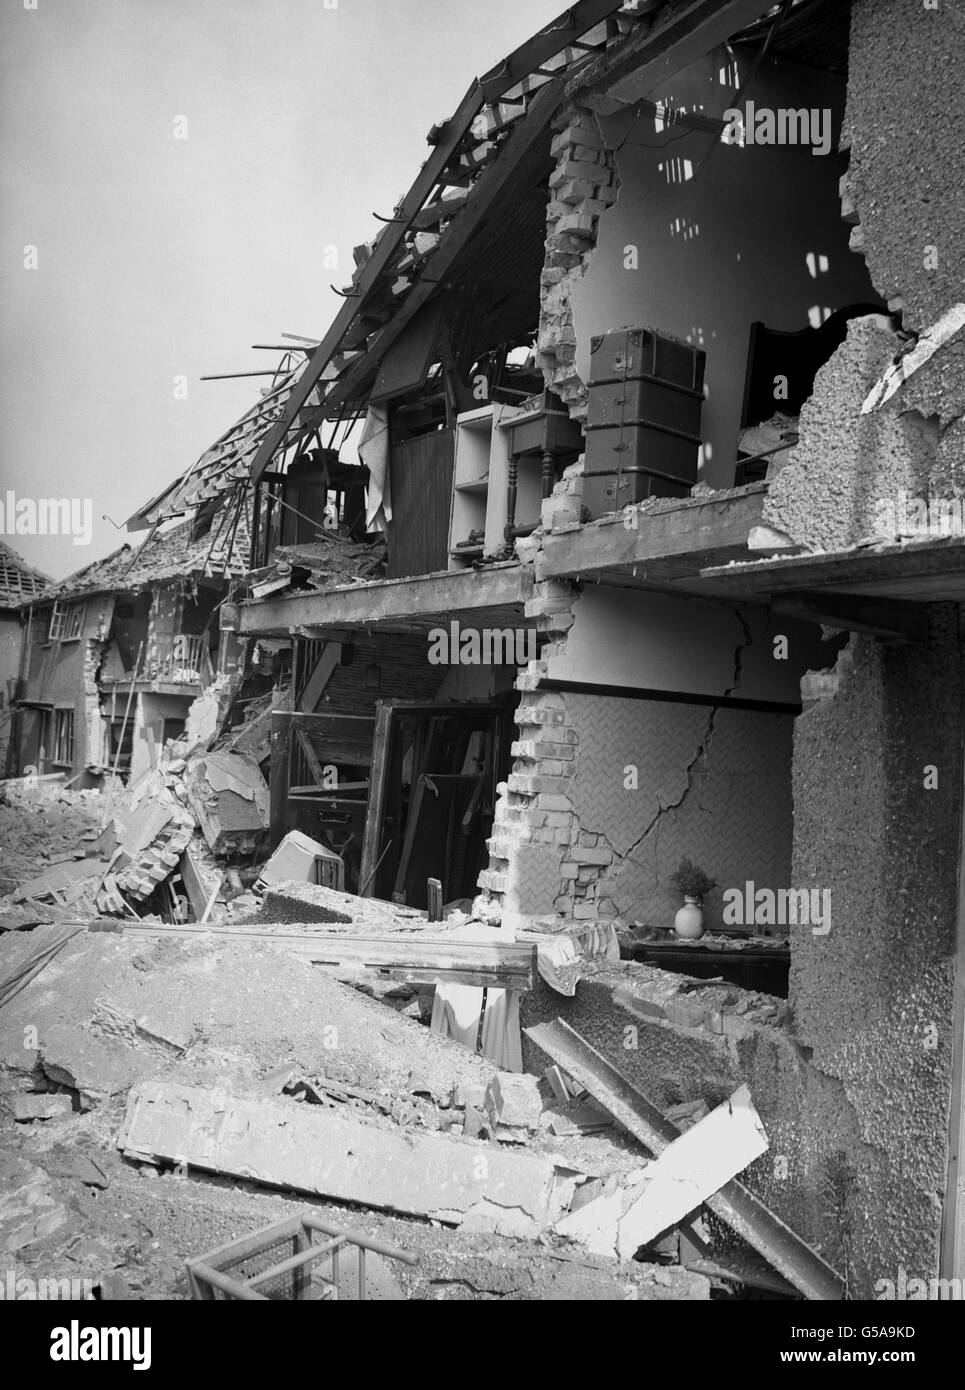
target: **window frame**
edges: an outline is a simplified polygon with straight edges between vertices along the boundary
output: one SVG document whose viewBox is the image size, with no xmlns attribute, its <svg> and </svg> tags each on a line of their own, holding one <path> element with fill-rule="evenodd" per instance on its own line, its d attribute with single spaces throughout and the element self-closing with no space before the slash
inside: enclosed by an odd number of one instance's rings
<svg viewBox="0 0 965 1390">
<path fill-rule="evenodd" d="M 50 762 L 56 766 L 73 767 L 75 742 L 75 712 L 73 707 L 56 707 L 51 711 L 53 728 L 52 747 Z"/>
<path fill-rule="evenodd" d="M 47 639 L 47 643 L 74 641 L 82 638 L 87 606 L 86 602 L 56 600 L 50 611 Z"/>
</svg>

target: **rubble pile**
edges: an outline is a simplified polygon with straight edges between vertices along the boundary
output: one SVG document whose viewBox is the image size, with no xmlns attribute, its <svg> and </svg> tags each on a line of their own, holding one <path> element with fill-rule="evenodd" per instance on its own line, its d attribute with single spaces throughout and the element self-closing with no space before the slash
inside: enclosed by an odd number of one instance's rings
<svg viewBox="0 0 965 1390">
<path fill-rule="evenodd" d="M 257 1182 L 312 1198 L 353 1204 L 504 1240 L 549 1241 L 553 1226 L 569 1212 L 582 1185 L 599 1179 L 564 1154 L 542 1119 L 553 1092 L 544 1079 L 500 1072 L 491 1062 L 382 1003 L 269 945 L 235 944 L 203 934 L 189 940 L 150 938 L 53 924 L 0 938 L 0 1165 L 9 1176 L 9 1195 L 0 1206 L 0 1244 L 19 1275 L 41 1262 L 82 1278 L 102 1296 L 186 1296 L 187 1286 L 167 1252 L 146 1245 L 140 1202 L 135 1176 L 165 1175 L 165 1200 L 179 1200 L 184 1176 L 205 1184 Z M 650 1275 L 591 1265 L 606 1297 Z M 680 1272 L 679 1295 L 667 1285 L 653 1285 L 649 1296 L 702 1296 L 703 1285 Z M 124 1216 L 104 1197 L 108 1186 L 116 1191 Z M 541 1244 L 526 1259 L 546 1260 Z"/>
</svg>

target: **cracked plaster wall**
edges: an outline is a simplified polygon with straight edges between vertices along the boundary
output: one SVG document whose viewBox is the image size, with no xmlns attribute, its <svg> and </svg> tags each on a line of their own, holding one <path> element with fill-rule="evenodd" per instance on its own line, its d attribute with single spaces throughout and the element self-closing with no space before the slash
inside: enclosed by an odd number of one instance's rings
<svg viewBox="0 0 965 1390">
<path fill-rule="evenodd" d="M 698 599 L 544 583 L 532 603 L 550 641 L 516 683 L 521 693 L 513 768 L 496 806 L 488 869 L 479 876 L 481 890 L 499 901 L 505 919 L 517 923 L 558 914 L 575 921 L 620 917 L 667 924 L 679 903 L 666 881 L 685 854 L 703 864 L 720 885 L 706 904 L 711 924 L 720 919 L 720 891 L 750 879 L 775 888 L 788 884 L 791 838 L 790 772 L 792 715 L 786 711 L 758 711 L 688 701 L 685 695 L 734 696 L 778 703 L 796 703 L 804 670 L 830 664 L 815 629 L 771 620 L 762 608 L 744 612 Z M 601 687 L 598 694 L 540 688 L 546 677 Z M 674 700 L 621 698 L 606 687 L 667 691 Z M 774 637 L 788 638 L 788 660 L 774 660 Z"/>
<path fill-rule="evenodd" d="M 652 925 L 669 926 L 681 901 L 668 880 L 685 855 L 701 865 L 719 885 L 704 899 L 708 929 L 720 926 L 722 888 L 743 886 L 746 880 L 775 888 L 788 884 L 792 836 L 790 782 L 792 716 L 713 706 L 566 695 L 566 708 L 575 730 L 579 749 L 571 799 L 578 823 L 614 853 L 596 892 L 614 901 L 620 917 Z M 625 788 L 625 766 L 637 768 L 637 788 Z"/>
</svg>

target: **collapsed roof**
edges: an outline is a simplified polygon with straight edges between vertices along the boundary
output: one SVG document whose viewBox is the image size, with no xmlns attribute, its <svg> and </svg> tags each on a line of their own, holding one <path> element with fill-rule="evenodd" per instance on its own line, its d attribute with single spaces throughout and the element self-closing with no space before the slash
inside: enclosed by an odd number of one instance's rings
<svg viewBox="0 0 965 1390">
<path fill-rule="evenodd" d="M 28 565 L 19 555 L 0 540 L 0 608 L 15 608 L 35 600 L 51 583 L 50 579 L 40 571 Z"/>
<path fill-rule="evenodd" d="M 124 545 L 107 557 L 80 570 L 43 590 L 43 602 L 113 591 L 134 592 L 154 584 L 181 577 L 239 577 L 247 571 L 250 540 L 247 511 L 229 503 L 218 508 L 204 534 L 197 534 L 201 529 L 195 517 L 167 529 L 154 528 L 138 546 Z"/>
</svg>

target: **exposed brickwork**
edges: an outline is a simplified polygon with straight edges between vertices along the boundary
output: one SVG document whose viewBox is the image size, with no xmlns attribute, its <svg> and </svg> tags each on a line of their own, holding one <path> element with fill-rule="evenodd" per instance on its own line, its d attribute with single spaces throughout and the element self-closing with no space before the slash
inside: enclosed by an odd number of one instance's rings
<svg viewBox="0 0 965 1390">
<path fill-rule="evenodd" d="M 563 694 L 538 688 L 546 673 L 548 656 L 563 653 L 566 635 L 573 622 L 572 605 L 578 592 L 573 585 L 551 581 L 537 584 L 534 596 L 526 605 L 527 616 L 536 618 L 544 642 L 539 659 L 520 671 L 515 687 L 522 693 L 516 716 L 518 739 L 512 744 L 513 768 L 506 782 L 500 785 L 489 848 L 490 864 L 477 880 L 484 897 L 476 906 L 485 915 L 500 914 L 506 923 L 521 925 L 536 918 L 558 916 L 577 921 L 616 916 L 616 905 L 601 891 L 615 856 L 603 837 L 583 829 L 571 799 L 578 758 L 578 735 L 570 719 Z"/>
<path fill-rule="evenodd" d="M 595 246 L 599 216 L 617 199 L 617 177 L 615 161 L 607 151 L 594 114 L 576 110 L 561 116 L 551 150 L 558 162 L 550 180 L 550 200 L 547 207 L 546 259 L 541 277 L 541 309 L 538 338 L 539 363 L 548 388 L 556 392 L 576 415 L 586 410 L 586 388 L 576 369 L 576 338 L 570 296 L 572 284 L 582 276 L 588 256 Z"/>
</svg>

